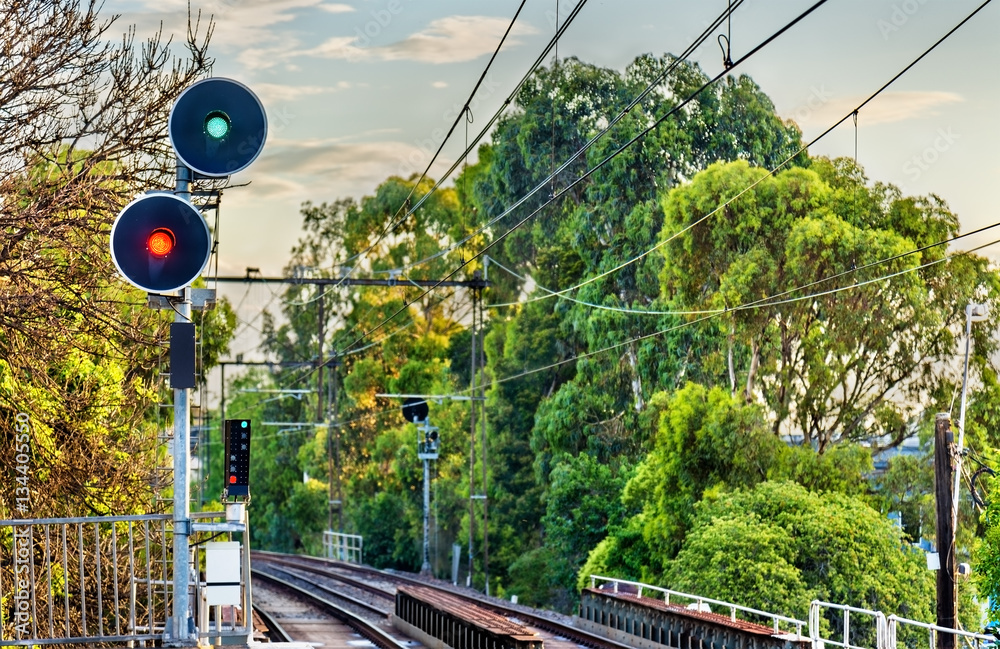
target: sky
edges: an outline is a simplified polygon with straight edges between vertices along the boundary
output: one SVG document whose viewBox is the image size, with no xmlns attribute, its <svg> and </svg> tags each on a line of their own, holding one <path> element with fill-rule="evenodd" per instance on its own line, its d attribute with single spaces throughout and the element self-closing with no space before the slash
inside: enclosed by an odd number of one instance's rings
<svg viewBox="0 0 1000 649">
<path fill-rule="evenodd" d="M 257 93 L 268 112 L 269 130 L 263 154 L 232 180 L 250 185 L 226 192 L 221 208 L 219 274 L 243 275 L 247 267 L 258 267 L 266 275 L 280 275 L 301 229 L 300 205 L 370 195 L 386 177 L 422 172 L 467 98 L 519 6 L 518 0 L 192 0 L 191 7 L 215 18 L 215 29 L 209 53 L 215 57 L 214 75 L 238 79 Z M 1000 185 L 1000 131 L 995 118 L 1000 100 L 997 65 L 1000 55 L 1000 2 L 991 4 L 859 113 L 856 129 L 851 119 L 809 149 L 813 155 L 856 156 L 871 180 L 896 184 L 908 195 L 938 194 L 958 215 L 963 233 L 997 222 L 993 190 Z M 808 142 L 849 112 L 974 10 L 983 0 L 831 0 L 732 72 L 749 74 L 772 99 L 778 114 L 799 124 Z M 680 53 L 727 5 L 728 0 L 588 0 L 558 44 L 558 54 L 620 71 L 639 54 Z M 472 135 L 490 120 L 578 0 L 528 0 L 473 102 Z M 813 4 L 815 0 L 746 0 L 733 15 L 730 36 L 734 61 Z M 140 35 L 163 25 L 165 32 L 183 35 L 189 0 L 106 0 L 104 12 L 121 14 L 116 29 L 135 24 Z M 223 290 L 247 313 L 274 302 L 279 288 L 229 286 Z M 459 127 L 430 173 L 437 180 L 465 149 L 465 127 Z M 720 45 L 711 37 L 693 56 L 710 77 L 724 69 Z M 996 230 L 962 240 L 956 247 L 967 250 L 1000 238 Z M 1000 243 L 979 252 L 993 259 L 1000 259 Z"/>
</svg>

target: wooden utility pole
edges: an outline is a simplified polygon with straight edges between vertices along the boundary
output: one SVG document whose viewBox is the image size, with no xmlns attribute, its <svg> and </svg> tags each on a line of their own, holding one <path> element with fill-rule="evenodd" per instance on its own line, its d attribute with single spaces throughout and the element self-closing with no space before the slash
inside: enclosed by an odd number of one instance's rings
<svg viewBox="0 0 1000 649">
<path fill-rule="evenodd" d="M 940 565 L 937 575 L 937 626 L 953 629 L 957 628 L 955 540 L 955 529 L 953 524 L 952 461 L 953 435 L 951 429 L 950 414 L 940 413 L 936 415 L 935 428 L 935 483 L 936 505 L 936 533 L 938 554 Z M 937 633 L 936 649 L 955 649 L 955 635 L 950 633 Z"/>
</svg>

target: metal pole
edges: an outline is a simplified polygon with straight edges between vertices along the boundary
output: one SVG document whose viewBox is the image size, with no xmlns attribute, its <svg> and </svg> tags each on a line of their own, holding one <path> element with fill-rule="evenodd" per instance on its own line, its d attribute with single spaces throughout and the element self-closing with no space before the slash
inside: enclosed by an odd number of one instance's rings
<svg viewBox="0 0 1000 649">
<path fill-rule="evenodd" d="M 327 531 L 333 532 L 334 500 L 335 478 L 334 441 L 333 439 L 335 422 L 328 417 L 327 434 L 328 470 L 328 524 Z M 328 399 L 328 415 L 330 411 L 330 403 Z M 332 388 L 332 376 L 331 383 L 329 387 Z"/>
<path fill-rule="evenodd" d="M 468 565 L 467 586 L 472 587 L 473 570 L 474 566 L 473 555 L 474 524 L 475 518 L 474 510 L 475 494 L 475 446 L 476 424 L 476 400 L 472 399 L 470 403 L 470 418 L 471 424 L 469 466 L 469 524 L 468 547 Z M 476 308 L 478 293 L 474 290 L 472 291 L 473 305 L 472 314 L 473 318 L 472 327 L 470 360 L 471 366 L 471 396 L 476 396 Z"/>
<path fill-rule="evenodd" d="M 431 572 L 431 566 L 429 560 L 429 523 L 430 495 L 429 484 L 430 480 L 429 471 L 429 459 L 425 458 L 423 461 L 423 522 L 423 563 L 421 569 L 421 575 L 430 576 Z"/>
<path fill-rule="evenodd" d="M 189 546 L 190 512 L 188 474 L 190 406 L 188 389 L 174 389 L 174 498 L 173 521 L 173 579 L 174 585 L 172 619 L 172 642 L 179 645 L 187 644 L 195 637 L 190 633 L 189 618 L 189 585 L 190 569 Z M 178 160 L 176 180 L 176 195 L 190 202 L 190 170 Z M 175 322 L 191 322 L 191 304 L 189 286 L 181 290 L 182 300 L 176 305 Z"/>
<path fill-rule="evenodd" d="M 956 600 L 954 535 L 951 486 L 952 440 L 950 415 L 946 413 L 938 413 L 935 422 L 935 454 L 934 458 L 936 507 L 937 518 L 936 523 L 937 549 L 939 561 L 939 567 L 936 582 L 937 605 L 936 612 L 936 624 L 941 627 L 954 629 L 956 621 Z M 955 649 L 955 635 L 948 633 L 938 634 L 936 649 Z"/>
<path fill-rule="evenodd" d="M 476 293 L 480 296 L 478 301 L 479 311 L 479 333 L 480 339 L 478 347 L 480 355 L 478 370 L 483 376 L 480 384 L 481 410 L 480 414 L 481 442 L 483 515 L 483 554 L 485 593 L 488 597 L 490 593 L 489 577 L 488 511 L 487 436 L 485 393 L 486 382 L 485 369 L 485 331 L 483 309 L 483 303 L 481 298 L 481 289 L 476 289 Z M 479 271 L 475 271 L 474 278 L 480 279 Z"/>
<path fill-rule="evenodd" d="M 336 479 L 336 502 L 338 517 L 338 533 L 343 534 L 343 500 L 341 470 L 341 432 L 339 420 L 339 376 L 338 372 L 339 362 L 335 354 L 333 360 L 332 370 L 329 375 L 333 393 L 332 399 L 333 403 L 333 423 L 330 430 L 335 431 L 334 464 Z"/>
<path fill-rule="evenodd" d="M 968 372 L 971 341 L 971 329 L 974 307 L 978 306 L 971 303 L 966 306 L 967 325 L 966 330 L 966 339 L 960 411 L 958 426 L 959 430 L 959 435 L 955 463 L 954 479 L 952 493 L 952 527 L 953 531 L 957 531 L 957 520 L 960 498 L 960 486 L 962 455 L 964 437 Z"/>
<path fill-rule="evenodd" d="M 324 348 L 324 321 L 325 317 L 324 300 L 324 293 L 321 292 L 318 299 L 318 326 L 317 387 L 317 412 L 316 417 L 318 422 L 324 421 L 325 413 L 324 403 L 323 376 L 324 364 L 323 360 Z"/>
</svg>

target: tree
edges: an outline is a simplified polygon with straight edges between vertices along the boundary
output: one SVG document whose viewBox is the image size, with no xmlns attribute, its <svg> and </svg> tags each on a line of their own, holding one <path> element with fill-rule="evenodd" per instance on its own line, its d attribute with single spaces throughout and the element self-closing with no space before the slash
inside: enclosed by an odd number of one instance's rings
<svg viewBox="0 0 1000 649">
<path fill-rule="evenodd" d="M 468 292 L 420 297 L 423 291 L 402 279 L 396 287 L 310 286 L 308 278 L 334 278 L 349 270 L 353 276 L 389 277 L 388 272 L 404 269 L 404 278 L 441 278 L 450 273 L 454 260 L 446 252 L 451 241 L 466 234 L 455 190 L 448 189 L 426 196 L 434 181 L 391 177 L 370 196 L 302 207 L 305 234 L 293 249 L 287 270 L 307 280 L 287 288 L 280 322 L 268 315 L 264 326 L 266 351 L 282 361 L 305 363 L 311 366 L 284 370 L 273 377 L 277 386 L 319 385 L 319 362 L 334 359 L 324 372 L 323 393 L 286 408 L 284 421 L 323 421 L 323 427 L 286 441 L 290 458 L 270 452 L 261 456 L 263 471 L 275 475 L 265 492 L 254 496 L 262 523 L 278 529 L 290 526 L 293 500 L 306 501 L 300 481 L 303 470 L 318 481 L 341 480 L 344 531 L 365 534 L 365 560 L 379 566 L 417 570 L 421 563 L 422 519 L 422 467 L 417 455 L 414 424 L 402 420 L 399 400 L 375 396 L 380 393 L 455 394 L 455 377 L 468 374 L 467 355 L 464 368 L 449 365 L 458 353 L 452 337 L 465 331 L 462 324 L 470 305 Z M 453 541 L 461 535 L 467 509 L 461 497 L 468 498 L 466 442 L 468 433 L 467 402 L 432 404 L 432 423 L 440 428 L 442 455 L 436 464 L 434 517 L 436 544 L 432 564 L 440 570 Z M 292 539 L 287 535 L 263 537 L 264 547 L 309 547 L 308 539 Z M 326 527 L 326 507 L 316 508 L 303 528 L 315 530 Z M 339 475 L 330 475 L 328 457 L 331 447 L 339 449 Z M 330 402 L 333 372 L 339 385 L 337 405 Z M 400 209 L 424 200 L 420 208 L 403 219 Z M 325 421 L 336 407 L 338 425 Z"/>
<path fill-rule="evenodd" d="M 923 396 L 956 379 L 951 358 L 964 317 L 963 305 L 975 296 L 992 302 L 996 301 L 995 280 L 984 259 L 971 254 L 948 257 L 944 242 L 958 233 L 958 220 L 938 197 L 904 198 L 896 187 L 877 183 L 871 187 L 851 160 L 816 160 L 809 169 L 796 168 L 773 174 L 742 162 L 717 164 L 665 195 L 662 287 L 670 305 L 679 310 L 728 310 L 715 320 L 720 344 L 697 352 L 706 359 L 723 356 L 730 390 L 767 407 L 775 434 L 798 437 L 822 451 L 840 440 L 863 440 L 882 446 L 896 446 L 913 433 L 909 423 L 923 411 Z M 987 354 L 996 342 L 983 340 Z"/>
<path fill-rule="evenodd" d="M 717 498 L 706 499 L 697 506 L 694 524 L 676 558 L 670 562 L 664 580 L 670 587 L 685 592 L 704 595 L 806 620 L 812 599 L 883 611 L 924 622 L 933 622 L 934 573 L 927 570 L 923 552 L 902 542 L 900 529 L 861 500 L 837 493 L 816 493 L 790 482 L 764 482 L 750 489 L 737 490 Z M 864 646 L 866 638 L 874 640 L 873 630 L 858 622 L 852 625 L 851 645 Z M 835 637 L 843 635 L 843 617 L 839 611 L 828 611 L 827 622 Z"/>
<path fill-rule="evenodd" d="M 778 118 L 770 101 L 750 79 L 743 76 L 712 87 L 690 106 L 617 154 L 619 148 L 708 80 L 698 67 L 667 56 L 640 56 L 623 71 L 604 69 L 569 57 L 535 73 L 516 99 L 516 108 L 500 119 L 490 146 L 480 150 L 480 163 L 471 170 L 471 200 L 481 218 L 497 218 L 492 236 L 506 238 L 489 253 L 499 267 L 490 264 L 491 302 L 516 303 L 528 277 L 540 287 L 555 290 L 589 282 L 563 300 L 537 288 L 524 305 L 495 308 L 487 350 L 490 375 L 498 379 L 558 363 L 559 367 L 495 387 L 487 405 L 492 434 L 490 455 L 503 463 L 494 464 L 491 535 L 515 535 L 512 545 L 491 553 L 491 572 L 503 576 L 509 563 L 543 542 L 542 530 L 525 531 L 525 521 L 541 520 L 544 493 L 558 464 L 584 453 L 614 468 L 638 461 L 648 448 L 650 426 L 642 420 L 650 397 L 665 385 L 684 385 L 671 371 L 681 364 L 669 346 L 680 340 L 628 342 L 651 329 L 654 318 L 622 312 L 626 309 L 653 309 L 660 305 L 657 277 L 661 260 L 647 252 L 655 245 L 664 220 L 658 196 L 714 161 L 733 157 L 769 165 L 790 156 L 801 147 L 798 128 Z M 545 186 L 500 220 L 501 216 L 566 161 L 568 166 Z M 594 140 L 638 95 L 651 85 L 651 91 L 601 138 Z M 618 344 L 616 351 L 573 363 L 568 360 Z M 561 192 L 586 172 L 596 169 L 588 178 Z M 533 213 L 531 220 L 515 230 L 513 225 Z M 506 585 L 521 592 L 528 590 L 508 581 Z M 563 195 L 543 208 L 550 195 Z M 639 263 L 622 265 L 635 257 Z"/>
<path fill-rule="evenodd" d="M 140 191 L 173 183 L 174 158 L 165 135 L 170 104 L 182 89 L 207 72 L 212 62 L 205 56 L 211 27 L 200 37 L 197 24 L 188 30 L 186 58 L 173 58 L 168 44 L 158 35 L 138 45 L 133 29 L 115 46 L 112 35 L 115 19 L 101 19 L 98 3 L 75 0 L 29 0 L 0 7 L 0 24 L 5 26 L 4 54 L 0 66 L 0 185 L 2 244 L 0 248 L 0 349 L 0 458 L 5 466 L 14 466 L 16 412 L 30 417 L 33 478 L 47 487 L 34 489 L 31 516 L 138 512 L 150 508 L 150 486 L 158 459 L 155 432 L 146 418 L 155 398 L 158 350 L 153 343 L 163 339 L 163 316 L 137 307 L 145 298 L 118 280 L 107 252 L 108 231 L 115 214 Z M 4 519 L 13 517 L 13 485 L 6 481 L 0 490 Z"/>
</svg>

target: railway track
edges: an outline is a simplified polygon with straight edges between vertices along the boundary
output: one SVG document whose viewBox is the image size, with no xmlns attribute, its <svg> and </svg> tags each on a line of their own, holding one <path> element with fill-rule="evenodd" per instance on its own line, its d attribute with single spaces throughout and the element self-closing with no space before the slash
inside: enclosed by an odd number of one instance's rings
<svg viewBox="0 0 1000 649">
<path fill-rule="evenodd" d="M 284 632 L 285 641 L 307 642 L 317 645 L 344 646 L 357 641 L 359 636 L 367 640 L 380 649 L 407 649 L 407 645 L 388 630 L 382 613 L 382 621 L 370 619 L 374 613 L 365 614 L 346 606 L 342 598 L 339 603 L 315 584 L 302 585 L 302 579 L 289 574 L 286 578 L 272 573 L 254 569 L 251 574 L 254 581 L 254 596 L 258 611 L 271 611 L 265 614 Z"/>
<path fill-rule="evenodd" d="M 397 573 L 390 573 L 372 568 L 333 560 L 255 551 L 251 557 L 254 567 L 271 565 L 271 569 L 283 569 L 292 574 L 307 575 L 336 582 L 368 592 L 384 601 L 395 598 L 395 588 L 400 585 L 414 585 L 432 589 L 462 598 L 476 605 L 537 629 L 544 638 L 546 647 L 554 649 L 562 645 L 582 646 L 591 649 L 632 649 L 627 645 L 573 626 L 571 617 L 532 609 L 511 604 L 447 584 Z M 386 612 L 392 611 L 391 604 Z"/>
<path fill-rule="evenodd" d="M 291 638 L 274 616 L 263 609 L 256 606 L 254 608 L 254 614 L 266 628 L 268 636 L 271 642 L 291 642 Z"/>
</svg>

